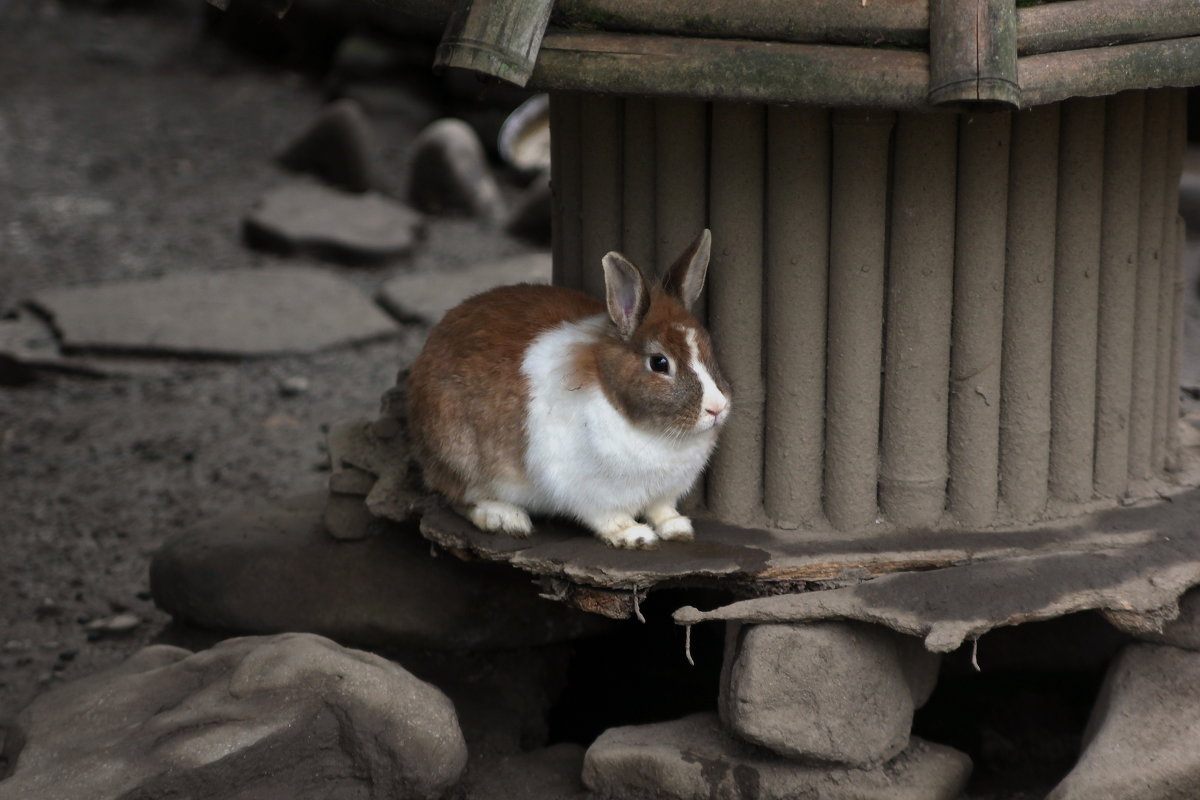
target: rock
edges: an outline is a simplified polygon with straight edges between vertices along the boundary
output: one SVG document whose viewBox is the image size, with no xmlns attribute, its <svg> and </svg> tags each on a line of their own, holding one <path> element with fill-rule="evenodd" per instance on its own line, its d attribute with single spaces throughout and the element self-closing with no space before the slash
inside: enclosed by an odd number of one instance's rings
<svg viewBox="0 0 1200 800">
<path fill-rule="evenodd" d="M 280 164 L 292 170 L 311 173 L 327 183 L 350 192 L 360 193 L 368 191 L 374 184 L 371 166 L 371 155 L 374 138 L 368 120 L 357 102 L 350 99 L 342 99 L 326 105 L 312 124 L 287 146 L 278 158 Z"/>
<path fill-rule="evenodd" d="M 543 173 L 530 184 L 515 201 L 504 228 L 510 234 L 540 243 L 550 243 L 552 228 L 551 216 L 553 199 L 548 173 Z"/>
<path fill-rule="evenodd" d="M 1188 800 L 1195 797 L 1200 778 L 1200 653 L 1160 645 L 1136 644 L 1129 646 L 1112 662 L 1085 733 L 1083 752 L 1074 768 L 1049 796 L 1047 800 L 1068 800 L 1100 798 L 1107 800 Z"/>
<path fill-rule="evenodd" d="M 722 721 L 735 735 L 789 757 L 865 766 L 881 763 L 901 752 L 909 743 L 914 709 L 927 699 L 936 679 L 939 657 L 925 652 L 915 638 L 910 642 L 885 628 L 858 623 L 824 622 L 816 624 L 729 626 L 719 705 Z"/>
<path fill-rule="evenodd" d="M 331 491 L 327 498 L 322 520 L 325 529 L 335 540 L 352 541 L 366 538 L 381 527 L 372 524 L 374 518 L 367 508 L 363 494 L 358 496 Z"/>
<path fill-rule="evenodd" d="M 720 728 L 716 715 L 701 713 L 672 722 L 616 728 L 604 732 L 587 751 L 583 771 L 584 784 L 602 798 L 654 798 L 658 800 L 705 798 L 720 800 L 815 798 L 824 800 L 949 800 L 958 797 L 971 771 L 971 759 L 953 749 L 914 738 L 907 749 L 887 764 L 868 770 L 831 766 L 806 765 L 775 757 L 733 739 Z"/>
<path fill-rule="evenodd" d="M 34 302 L 52 319 L 66 346 L 97 351 L 229 357 L 271 356 L 293 353 L 307 353 L 396 334 L 398 326 L 351 284 L 323 270 L 296 266 L 210 272 L 183 272 L 152 279 L 53 290 L 36 295 Z"/>
<path fill-rule="evenodd" d="M 341 647 L 318 636 L 291 634 L 275 637 L 234 639 L 198 653 L 161 645 L 144 649 L 116 668 L 64 685 L 41 696 L 18 716 L 4 753 L 16 767 L 0 785 L 2 800 L 102 800 L 138 797 L 202 797 L 211 800 L 249 800 L 253 798 L 435 798 L 458 779 L 466 762 L 466 749 L 451 702 L 437 689 L 381 657 Z"/>
<path fill-rule="evenodd" d="M 463 120 L 448 118 L 436 121 L 421 132 L 413 143 L 408 182 L 408 199 L 417 208 L 433 214 L 458 211 L 472 214 L 485 224 L 498 225 L 505 216 L 505 203 L 489 165 L 484 149 L 474 130 Z"/>
<path fill-rule="evenodd" d="M 372 264 L 403 256 L 411 251 L 422 232 L 423 218 L 416 212 L 377 193 L 353 194 L 309 182 L 296 182 L 272 189 L 258 201 L 243 221 L 243 233 L 248 245 L 286 255 L 303 253 L 335 262 L 351 264 Z"/>
<path fill-rule="evenodd" d="M 308 631 L 360 646 L 451 648 L 509 648 L 563 641 L 605 630 L 607 622 L 538 597 L 536 587 L 523 575 L 499 565 L 463 563 L 448 555 L 431 556 L 431 545 L 412 527 L 374 518 L 369 524 L 380 528 L 360 541 L 340 542 L 327 534 L 322 523 L 327 493 L 316 492 L 285 500 L 276 506 L 219 517 L 169 539 L 152 559 L 150 574 L 152 595 L 159 607 L 178 618 L 211 629 L 247 633 Z"/>
<path fill-rule="evenodd" d="M 1193 651 L 1200 651 L 1200 588 L 1194 588 L 1183 595 L 1179 601 L 1179 616 L 1165 624 L 1161 633 L 1150 632 L 1137 635 L 1139 639 L 1165 644 Z"/>
<path fill-rule="evenodd" d="M 484 262 L 458 271 L 433 274 L 403 274 L 384 282 L 377 293 L 379 302 L 400 319 L 422 319 L 429 322 L 436 322 L 449 310 L 471 296 L 497 286 L 515 283 L 550 283 L 552 267 L 551 255 L 543 253 L 534 253 L 496 261 Z"/>
<path fill-rule="evenodd" d="M 561 743 L 550 747 L 523 753 L 486 758 L 470 764 L 460 790 L 464 800 L 584 800 L 589 796 L 580 778 L 585 750 L 577 744 Z"/>
</svg>

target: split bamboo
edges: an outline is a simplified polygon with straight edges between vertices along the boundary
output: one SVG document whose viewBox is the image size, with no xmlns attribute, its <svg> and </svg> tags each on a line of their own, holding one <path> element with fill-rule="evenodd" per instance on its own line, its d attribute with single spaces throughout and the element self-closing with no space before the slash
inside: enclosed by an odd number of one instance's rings
<svg viewBox="0 0 1200 800">
<path fill-rule="evenodd" d="M 1176 327 L 1175 313 L 1177 284 L 1179 280 L 1180 266 L 1179 255 L 1176 251 L 1175 228 L 1178 205 L 1178 192 L 1186 143 L 1186 91 L 1174 89 L 1167 91 L 1168 99 L 1166 159 L 1165 175 L 1162 186 L 1163 194 L 1163 209 L 1156 353 L 1155 415 L 1152 439 L 1151 466 L 1154 471 L 1164 471 L 1170 459 L 1167 445 L 1170 423 L 1177 415 L 1178 401 L 1178 388 L 1171 383 L 1174 371 L 1171 364 L 1173 335 Z"/>
<path fill-rule="evenodd" d="M 1018 50 L 1021 56 L 1137 42 L 1178 38 L 1200 34 L 1200 4 L 1193 0 L 1074 0 L 1017 8 Z"/>
<path fill-rule="evenodd" d="M 1047 106 L 1014 114 L 1012 135 L 1003 335 L 1000 464 L 1000 493 L 1009 511 L 1019 521 L 1039 518 L 1047 501 L 1050 452 L 1050 394 L 1059 124 L 1059 106 Z"/>
<path fill-rule="evenodd" d="M 1138 221 L 1138 245 L 1131 404 L 1130 409 L 1128 466 L 1130 478 L 1137 480 L 1152 478 L 1152 439 L 1154 434 L 1156 369 L 1157 363 L 1159 293 L 1162 270 L 1161 258 L 1164 224 L 1164 184 L 1170 105 L 1169 92 L 1152 90 L 1146 94 L 1142 154 L 1142 169 Z"/>
<path fill-rule="evenodd" d="M 723 518 L 748 526 L 761 521 L 763 514 L 763 412 L 765 391 L 762 346 L 763 316 L 763 238 L 762 231 L 765 166 L 765 108 L 747 105 L 714 104 L 712 119 L 710 216 L 713 244 L 712 263 L 708 273 L 708 326 L 724 371 L 733 388 L 733 408 L 708 471 L 708 506 Z"/>
<path fill-rule="evenodd" d="M 655 270 L 655 159 L 654 102 L 648 99 L 635 98 L 624 101 L 623 134 L 623 167 L 622 190 L 623 239 L 620 246 L 621 251 L 643 270 L 649 279 L 653 277 Z"/>
<path fill-rule="evenodd" d="M 833 120 L 828 339 L 826 401 L 825 497 L 827 514 L 836 528 L 849 529 L 865 526 L 877 518 L 876 500 L 884 291 L 886 261 L 888 161 L 894 114 L 857 111 L 834 111 Z"/>
<path fill-rule="evenodd" d="M 794 528 L 817 521 L 821 515 L 824 440 L 827 289 L 829 263 L 830 123 L 828 110 L 806 107 L 789 108 L 774 106 L 767 109 L 767 150 L 765 228 L 765 338 L 767 382 L 764 466 L 764 503 L 767 516 L 776 527 Z"/>
<path fill-rule="evenodd" d="M 621 142 L 622 124 L 620 99 L 610 96 L 586 96 L 581 99 L 581 238 L 582 290 L 599 299 L 605 296 L 602 259 L 607 252 L 621 247 L 622 212 L 621 207 L 622 189 Z"/>
<path fill-rule="evenodd" d="M 982 526 L 992 523 L 997 509 L 999 461 L 1000 387 L 1004 297 L 1005 249 L 1008 207 L 1008 170 L 1011 130 L 1010 112 L 982 112 L 960 117 L 957 200 L 955 212 L 956 232 L 949 430 L 950 482 L 948 492 L 949 509 L 959 525 Z"/>
<path fill-rule="evenodd" d="M 530 86 L 542 91 L 573 90 L 591 92 L 620 91 L 624 94 L 703 98 L 716 101 L 771 103 L 802 102 L 823 105 L 897 108 L 924 106 L 928 88 L 928 55 L 917 51 L 716 39 L 690 39 L 658 35 L 579 32 L 551 32 L 546 35 Z"/>
<path fill-rule="evenodd" d="M 900 114 L 896 125 L 886 320 L 887 328 L 880 449 L 879 502 L 886 519 L 903 527 L 935 525 L 945 508 L 948 471 L 947 450 L 947 424 L 954 270 L 956 150 L 957 119 L 951 114 L 913 113 Z"/>
<path fill-rule="evenodd" d="M 1106 107 L 1098 337 L 1096 408 L 1095 489 L 1098 494 L 1110 497 L 1121 496 L 1128 487 L 1129 418 L 1132 381 L 1135 282 L 1138 244 L 1137 229 L 1129 221 L 1137 219 L 1140 187 L 1145 93 L 1127 92 L 1108 99 Z"/>
<path fill-rule="evenodd" d="M 1067 502 L 1083 502 L 1092 498 L 1095 419 L 1095 400 L 1104 142 L 1104 99 L 1085 98 L 1066 101 L 1062 106 L 1057 211 L 1058 228 L 1055 253 L 1050 485 L 1052 495 Z"/>
<path fill-rule="evenodd" d="M 582 224 L 580 201 L 581 196 L 580 97 L 572 93 L 553 93 L 550 97 L 551 131 L 551 183 L 554 202 L 552 225 L 553 247 L 553 280 L 555 284 L 578 288 L 582 286 L 581 256 Z"/>
<path fill-rule="evenodd" d="M 930 0 L 930 77 L 928 99 L 934 105 L 962 103 L 991 102 L 1014 108 L 1020 103 L 1020 91 L 1017 84 L 1017 19 L 1015 5 L 1011 0 Z"/>
<path fill-rule="evenodd" d="M 1110 95 L 1127 90 L 1200 84 L 1200 37 L 1177 39 L 1093 48 L 1025 57 L 1018 60 L 1018 82 L 1021 88 L 1022 106 L 1029 107 L 1051 103 L 1075 96 L 1093 96 Z"/>
<path fill-rule="evenodd" d="M 655 116 L 654 124 L 655 144 L 655 207 L 653 224 L 655 232 L 655 256 L 659 273 L 664 272 L 708 224 L 708 105 L 698 101 L 677 99 L 654 100 Z M 705 320 L 706 291 L 693 311 L 700 320 Z"/>
<path fill-rule="evenodd" d="M 555 23 L 567 27 L 663 33 L 680 36 L 706 36 L 803 42 L 840 42 L 870 44 L 923 44 L 928 37 L 928 0 L 892 0 L 888 2 L 863 4 L 841 0 L 807 0 L 803 4 L 790 0 L 766 0 L 719 4 L 706 0 L 557 0 L 554 17 Z"/>
</svg>

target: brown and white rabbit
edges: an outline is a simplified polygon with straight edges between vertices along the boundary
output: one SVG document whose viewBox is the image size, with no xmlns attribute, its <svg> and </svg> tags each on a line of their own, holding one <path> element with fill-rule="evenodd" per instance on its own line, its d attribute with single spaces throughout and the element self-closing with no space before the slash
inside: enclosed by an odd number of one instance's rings
<svg viewBox="0 0 1200 800">
<path fill-rule="evenodd" d="M 716 362 L 708 334 L 688 311 L 703 289 L 711 247 L 711 234 L 705 229 L 668 271 L 661 286 L 651 288 L 638 268 L 618 252 L 603 257 L 607 306 L 578 291 L 561 287 L 528 285 L 504 286 L 470 298 L 446 314 L 433 330 L 412 368 L 408 384 L 408 411 L 412 438 L 428 484 L 463 508 L 478 528 L 526 537 L 532 530 L 529 512 L 570 516 L 591 529 L 604 543 L 621 548 L 651 548 L 661 540 L 691 540 L 693 525 L 675 506 L 702 472 L 730 410 L 730 389 Z"/>
</svg>

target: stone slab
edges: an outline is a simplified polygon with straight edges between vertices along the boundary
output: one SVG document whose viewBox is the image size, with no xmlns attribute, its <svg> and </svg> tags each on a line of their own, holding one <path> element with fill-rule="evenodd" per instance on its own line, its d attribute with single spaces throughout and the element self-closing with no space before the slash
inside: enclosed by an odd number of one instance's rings
<svg viewBox="0 0 1200 800">
<path fill-rule="evenodd" d="M 1167 646 L 1139 644 L 1127 647 L 1111 665 L 1085 734 L 1084 750 L 1075 767 L 1050 794 L 1047 800 L 1149 800 L 1190 800 L 1197 796 L 1200 780 L 1200 654 Z"/>
<path fill-rule="evenodd" d="M 243 232 L 248 243 L 256 247 L 285 254 L 304 253 L 329 260 L 349 264 L 369 264 L 383 262 L 406 254 L 412 250 L 422 233 L 424 220 L 420 214 L 376 192 L 349 193 L 308 181 L 297 181 L 270 190 L 258 201 L 244 219 Z"/>
<path fill-rule="evenodd" d="M 548 284 L 551 280 L 552 265 L 549 253 L 534 253 L 495 261 L 484 262 L 459 270 L 435 273 L 412 273 L 399 275 L 381 284 L 378 293 L 378 301 L 400 319 L 420 319 L 431 323 L 436 322 L 448 311 L 469 297 L 497 286 L 520 283 Z"/>
<path fill-rule="evenodd" d="M 1130 632 L 1157 630 L 1179 613 L 1179 596 L 1200 582 L 1200 538 L 1188 522 L 1165 533 L 1149 529 L 1140 541 L 1127 542 L 1124 546 L 1011 557 L 934 570 L 887 575 L 855 586 L 824 591 L 749 599 L 704 613 L 689 606 L 675 612 L 675 622 L 686 625 L 711 620 L 750 622 L 796 622 L 829 619 L 851 619 L 885 625 L 902 633 L 920 637 L 931 652 L 947 652 L 996 628 L 1059 617 L 1081 611 L 1100 610 L 1117 626 Z M 1185 504 L 1177 501 L 1171 509 L 1143 509 L 1155 516 Z"/>
<path fill-rule="evenodd" d="M 914 711 L 925 700 L 936 679 L 940 659 L 885 627 L 830 621 L 805 624 L 730 626 L 720 692 L 720 717 L 726 728 L 739 737 L 787 757 L 868 767 L 891 759 L 908 746 Z"/>
<path fill-rule="evenodd" d="M 5 742 L 5 754 L 15 766 L 11 775 L 0 783 L 2 800 L 124 800 L 135 797 L 200 797 L 216 800 L 286 797 L 308 800 L 320 798 L 438 797 L 460 777 L 468 756 L 451 701 L 440 691 L 387 660 L 310 635 L 290 634 L 276 637 L 234 639 L 195 654 L 177 647 L 155 646 L 142 650 L 122 665 L 45 693 L 19 715 Z"/>
<path fill-rule="evenodd" d="M 282 500 L 276 505 L 213 519 L 169 538 L 151 560 L 150 589 L 158 606 L 178 618 L 206 628 L 241 633 L 312 632 L 357 645 L 446 649 L 476 649 L 522 647 L 567 640 L 605 630 L 606 621 L 542 599 L 526 576 L 488 564 L 469 564 L 444 554 L 438 555 L 413 527 L 375 518 L 370 524 L 378 528 L 356 541 L 341 541 L 328 534 L 323 523 L 327 495 L 322 491 Z"/>
<path fill-rule="evenodd" d="M 1179 603 L 1180 611 L 1179 616 L 1165 624 L 1162 631 L 1149 631 L 1138 636 L 1146 641 L 1171 645 L 1180 648 L 1200 652 L 1200 589 L 1192 589 L 1181 598 Z"/>
<path fill-rule="evenodd" d="M 887 764 L 868 770 L 851 768 L 806 765 L 771 756 L 739 742 L 721 730 L 715 714 L 697 714 L 671 722 L 615 728 L 604 732 L 585 754 L 583 781 L 598 797 L 626 800 L 692 800 L 697 797 L 712 800 L 791 800 L 795 798 L 819 798 L 823 800 L 954 800 L 964 787 L 971 770 L 970 758 L 955 750 L 914 738 L 909 748 Z"/>
<path fill-rule="evenodd" d="M 67 349 L 112 353 L 183 355 L 198 357 L 252 357 L 307 353 L 398 334 L 399 326 L 352 285 L 332 274 L 319 269 L 295 266 L 206 272 L 180 272 L 152 279 L 59 289 L 38 294 L 32 302 L 50 318 Z"/>
</svg>

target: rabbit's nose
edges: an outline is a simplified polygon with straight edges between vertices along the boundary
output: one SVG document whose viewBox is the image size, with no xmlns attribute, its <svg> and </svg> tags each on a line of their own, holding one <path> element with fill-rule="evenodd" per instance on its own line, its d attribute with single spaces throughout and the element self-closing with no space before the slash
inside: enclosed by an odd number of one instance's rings
<svg viewBox="0 0 1200 800">
<path fill-rule="evenodd" d="M 725 409 L 725 403 L 715 404 L 707 406 L 703 409 L 706 413 L 714 417 L 718 417 Z"/>
</svg>

